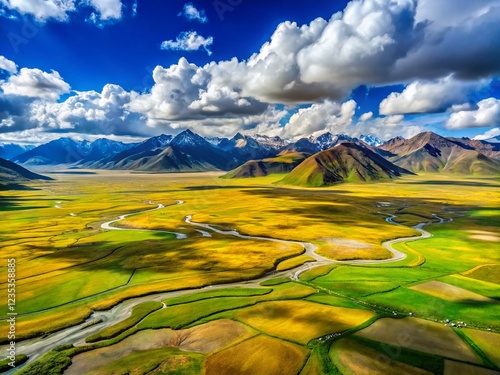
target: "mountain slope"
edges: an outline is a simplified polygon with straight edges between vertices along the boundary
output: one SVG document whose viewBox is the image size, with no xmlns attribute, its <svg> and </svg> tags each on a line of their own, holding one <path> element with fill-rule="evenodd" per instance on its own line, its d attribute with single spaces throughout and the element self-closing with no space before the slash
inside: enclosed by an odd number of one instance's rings
<svg viewBox="0 0 500 375">
<path fill-rule="evenodd" d="M 412 171 L 416 173 L 421 172 L 438 172 L 460 174 L 483 174 L 490 175 L 500 173 L 500 162 L 490 158 L 480 152 L 476 151 L 473 146 L 470 146 L 452 139 L 448 139 L 431 132 L 425 132 L 419 134 L 412 138 L 407 140 L 401 139 L 394 139 L 378 148 L 388 152 L 388 160 L 401 167 Z"/>
<path fill-rule="evenodd" d="M 488 157 L 493 159 L 500 160 L 500 143 L 496 143 L 482 140 L 477 140 L 466 138 L 447 138 L 450 140 L 463 144 L 466 148 L 471 148 L 484 155 Z"/>
<path fill-rule="evenodd" d="M 51 178 L 41 175 L 32 172 L 22 167 L 11 161 L 1 158 L 0 159 L 0 184 L 15 184 L 21 182 L 25 182 L 31 180 L 51 180 Z"/>
<path fill-rule="evenodd" d="M 412 173 L 393 164 L 366 148 L 352 142 L 339 144 L 333 148 L 320 152 L 308 158 L 298 166 L 280 182 L 291 185 L 317 187 L 330 185 L 341 182 L 374 181 L 394 178 L 399 177 L 403 174 L 410 174 Z"/>
<path fill-rule="evenodd" d="M 268 158 L 260 160 L 251 160 L 247 162 L 223 176 L 220 177 L 225 178 L 245 178 L 263 176 L 278 173 L 286 173 L 290 172 L 298 165 L 309 156 L 309 154 L 296 152 L 288 152 L 284 151 L 274 158 Z"/>
</svg>

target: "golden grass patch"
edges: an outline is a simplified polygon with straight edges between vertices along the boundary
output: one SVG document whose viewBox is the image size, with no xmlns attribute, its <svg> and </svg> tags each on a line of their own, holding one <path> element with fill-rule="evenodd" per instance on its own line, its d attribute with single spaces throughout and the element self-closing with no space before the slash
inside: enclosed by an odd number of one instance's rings
<svg viewBox="0 0 500 375">
<path fill-rule="evenodd" d="M 377 321 L 368 327 L 355 333 L 355 335 L 376 341 L 442 356 L 463 360 L 475 363 L 481 363 L 481 361 L 468 345 L 454 332 L 452 328 L 443 326 L 443 324 L 428 321 L 416 318 L 406 318 L 400 319 L 384 318 Z"/>
<path fill-rule="evenodd" d="M 301 369 L 300 375 L 323 375 L 324 373 L 322 370 L 322 366 L 321 361 L 317 352 L 313 351 L 309 357 L 305 365 L 302 370 Z"/>
<path fill-rule="evenodd" d="M 391 252 L 384 248 L 372 246 L 362 247 L 352 246 L 337 244 L 318 242 L 319 248 L 316 253 L 334 260 L 341 260 L 345 261 L 350 260 L 372 260 L 387 259 L 391 257 Z"/>
<path fill-rule="evenodd" d="M 452 302 L 478 302 L 497 303 L 495 300 L 456 286 L 442 282 L 433 280 L 435 281 L 430 281 L 409 287 L 410 289 Z"/>
<path fill-rule="evenodd" d="M 330 349 L 330 357 L 343 375 L 402 375 L 406 374 L 411 375 L 421 375 L 432 374 L 431 372 L 400 362 L 352 339 L 342 339 L 333 343 Z"/>
<path fill-rule="evenodd" d="M 297 374 L 301 368 L 308 352 L 306 348 L 300 346 L 292 343 L 283 341 L 263 335 L 259 335 L 227 349 L 212 355 L 208 357 L 205 363 L 205 375 L 258 375 L 262 374 L 271 375 L 280 375 Z"/>
<path fill-rule="evenodd" d="M 76 375 L 85 374 L 106 366 L 119 359 L 124 358 L 138 351 L 146 351 L 169 347 L 176 347 L 184 351 L 193 352 L 208 353 L 216 351 L 256 335 L 258 333 L 240 323 L 229 320 L 219 320 L 188 329 L 182 330 L 161 329 L 155 330 L 144 330 L 126 338 L 119 343 L 79 354 L 72 359 L 72 364 L 69 369 L 65 371 L 65 375 Z"/>
<path fill-rule="evenodd" d="M 329 306 L 306 301 L 271 301 L 257 304 L 257 305 L 239 310 L 236 314 L 236 318 L 255 328 L 268 334 L 303 344 L 307 344 L 312 339 L 332 333 L 343 331 L 361 324 L 372 318 L 375 314 L 371 311 L 340 307 Z"/>
<path fill-rule="evenodd" d="M 285 260 L 279 263 L 276 269 L 278 271 L 283 271 L 295 268 L 307 262 L 313 262 L 316 260 L 315 259 L 308 255 L 300 255 L 300 256 Z"/>
<path fill-rule="evenodd" d="M 500 265 L 496 264 L 483 264 L 485 265 L 480 265 L 473 268 L 472 269 L 462 273 L 462 275 L 467 277 L 499 284 L 500 284 Z"/>
<path fill-rule="evenodd" d="M 500 372 L 493 370 L 468 364 L 460 362 L 457 362 L 449 360 L 445 360 L 444 365 L 444 370 L 443 375 L 455 375 L 459 374 L 476 375 L 498 375 Z"/>
<path fill-rule="evenodd" d="M 478 330 L 468 329 L 461 329 L 481 350 L 496 366 L 500 367 L 500 334 L 495 333 L 491 332 L 486 332 Z"/>
</svg>

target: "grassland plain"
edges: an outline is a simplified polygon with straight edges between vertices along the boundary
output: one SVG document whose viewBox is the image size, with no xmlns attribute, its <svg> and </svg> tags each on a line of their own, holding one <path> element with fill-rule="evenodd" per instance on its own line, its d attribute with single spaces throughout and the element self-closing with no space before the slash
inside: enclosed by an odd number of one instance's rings
<svg viewBox="0 0 500 375">
<path fill-rule="evenodd" d="M 149 358 L 156 364 L 158 373 L 177 366 L 186 373 L 216 372 L 225 361 L 232 368 L 258 374 L 267 362 L 266 372 L 272 374 L 281 365 L 295 373 L 341 373 L 335 361 L 349 357 L 336 344 L 362 327 L 363 319 L 354 322 L 339 337 L 333 336 L 348 327 L 310 326 L 310 322 L 332 319 L 330 310 L 343 311 L 336 316 L 341 320 L 369 314 L 375 318 L 412 313 L 425 320 L 441 320 L 464 321 L 472 328 L 491 329 L 495 341 L 498 336 L 498 282 L 487 270 L 499 266 L 497 239 L 500 220 L 499 180 L 490 178 L 462 178 L 431 175 L 415 176 L 379 184 L 346 184 L 323 189 L 300 189 L 272 185 L 281 176 L 269 176 L 244 181 L 219 179 L 217 174 L 154 175 L 111 172 L 100 172 L 93 175 L 54 175 L 58 180 L 41 185 L 42 190 L 6 191 L 0 199 L 0 208 L 6 224 L 0 230 L 4 259 L 15 257 L 18 263 L 19 311 L 28 314 L 18 318 L 18 335 L 27 337 L 57 330 L 84 320 L 94 310 L 108 308 L 127 298 L 175 289 L 195 289 L 202 286 L 256 278 L 280 266 L 286 268 L 306 261 L 301 248 L 266 241 L 246 240 L 212 233 L 212 237 L 204 237 L 183 220 L 189 214 L 194 220 L 251 235 L 311 242 L 332 259 L 378 259 L 388 255 L 380 243 L 389 239 L 419 235 L 413 228 L 388 222 L 384 219 L 395 214 L 405 226 L 423 222 L 437 222 L 427 228 L 434 236 L 426 240 L 397 244 L 396 248 L 409 255 L 401 262 L 359 266 L 331 265 L 314 268 L 301 274 L 299 282 L 286 282 L 282 277 L 247 287 L 200 291 L 164 300 L 168 308 L 146 313 L 140 323 L 129 320 L 110 327 L 109 332 L 128 330 L 107 341 L 53 353 L 21 370 L 25 374 L 44 374 L 42 368 L 67 368 L 69 358 L 83 351 L 91 362 L 97 350 L 131 339 L 150 329 L 184 328 L 230 320 L 251 326 L 257 336 L 209 355 L 196 356 L 186 346 L 185 351 L 156 348 Z M 444 283 L 490 299 L 451 301 L 410 289 L 414 286 L 434 281 Z M 107 363 L 95 373 L 145 371 L 146 367 L 136 366 L 140 354 L 132 353 L 122 363 Z M 132 230 L 124 231 L 103 231 L 100 225 L 121 215 L 145 210 L 158 203 L 172 206 L 128 217 L 115 225 Z M 474 351 L 494 357 L 479 336 L 468 336 L 470 343 L 455 335 L 478 358 Z M 432 354 L 404 349 L 399 363 L 429 371 L 425 366 L 407 359 Z M 176 240 L 174 235 L 158 232 L 134 231 L 133 228 L 173 231 L 189 235 L 187 239 Z M 195 342 L 206 345 L 215 331 L 200 329 Z M 285 316 L 276 316 L 276 310 L 263 307 L 290 305 Z M 431 348 L 443 335 L 423 333 Z M 288 327 L 302 330 L 294 338 L 282 335 Z M 455 220 L 440 225 L 432 214 Z M 270 357 L 268 362 L 258 361 L 250 352 Z M 260 311 L 257 323 L 247 316 L 250 311 Z M 274 348 L 283 356 L 271 359 L 269 350 Z M 222 324 L 218 329 L 224 333 L 234 328 Z M 492 368 L 496 357 L 480 365 Z M 1 337 L 5 337 L 7 325 L 3 319 Z M 1 294 L 6 293 L 6 283 L 0 283 Z M 376 351 L 383 339 L 374 338 Z M 6 279 L 5 269 L 1 269 L 0 281 Z M 356 345 L 367 345 L 357 339 Z"/>
</svg>

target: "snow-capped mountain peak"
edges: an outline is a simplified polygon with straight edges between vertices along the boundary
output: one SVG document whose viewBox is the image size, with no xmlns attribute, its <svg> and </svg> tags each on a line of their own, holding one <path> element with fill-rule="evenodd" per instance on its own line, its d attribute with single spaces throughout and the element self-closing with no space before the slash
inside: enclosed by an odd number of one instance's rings
<svg viewBox="0 0 500 375">
<path fill-rule="evenodd" d="M 177 146 L 188 146 L 193 147 L 210 145 L 210 143 L 200 136 L 192 132 L 191 130 L 187 129 L 176 136 L 170 143 L 170 145 Z"/>
<path fill-rule="evenodd" d="M 371 146 L 377 147 L 378 146 L 382 145 L 384 142 L 374 135 L 373 134 L 369 134 L 367 135 L 362 135 L 358 138 L 362 141 Z"/>
</svg>

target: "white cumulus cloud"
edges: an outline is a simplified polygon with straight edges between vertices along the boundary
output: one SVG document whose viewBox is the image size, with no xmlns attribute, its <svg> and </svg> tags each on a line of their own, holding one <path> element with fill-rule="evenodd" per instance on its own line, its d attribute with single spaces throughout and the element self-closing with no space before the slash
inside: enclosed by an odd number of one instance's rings
<svg viewBox="0 0 500 375">
<path fill-rule="evenodd" d="M 259 114 L 265 111 L 268 106 L 250 97 L 243 97 L 240 92 L 226 85 L 219 85 L 207 70 L 189 62 L 185 58 L 181 58 L 178 63 L 166 68 L 157 65 L 153 72 L 154 84 L 150 93 L 140 95 L 131 102 L 129 106 L 130 110 L 146 115 L 148 119 L 148 124 L 152 126 L 166 122 L 219 117 L 225 118 L 238 116 Z"/>
<path fill-rule="evenodd" d="M 360 116 L 359 121 L 364 122 L 370 120 L 373 116 L 373 112 L 370 111 L 370 112 L 365 113 Z"/>
<path fill-rule="evenodd" d="M 477 103 L 477 109 L 473 110 L 456 112 L 451 114 L 446 124 L 447 129 L 457 129 L 479 127 L 489 127 L 498 126 L 500 123 L 500 99 L 492 98 L 488 98 Z"/>
<path fill-rule="evenodd" d="M 10 75 L 9 79 L 0 86 L 5 94 L 53 100 L 57 100 L 61 95 L 70 92 L 70 85 L 64 81 L 57 71 L 53 71 L 49 73 L 36 68 L 34 69 L 22 68 L 17 75 Z"/>
<path fill-rule="evenodd" d="M 3 70 L 4 70 L 10 73 L 16 73 L 17 71 L 17 65 L 12 61 L 0 55 L 0 69 Z"/>
<path fill-rule="evenodd" d="M 428 113 L 437 112 L 441 112 L 453 105 L 466 101 L 468 94 L 472 92 L 488 85 L 491 80 L 469 81 L 463 81 L 454 79 L 451 75 L 444 78 L 430 81 L 426 80 L 412 82 L 400 93 L 393 92 L 385 99 L 380 103 L 380 113 L 385 115 L 396 114 Z"/>
<path fill-rule="evenodd" d="M 352 120 L 355 113 L 356 103 L 353 99 L 342 104 L 327 100 L 323 102 L 314 104 L 309 107 L 300 109 L 291 117 L 289 121 L 284 127 L 282 136 L 290 138 L 304 137 L 310 135 L 317 135 L 329 131 L 333 133 L 342 133 L 348 125 L 352 124 Z"/>
<path fill-rule="evenodd" d="M 500 136 L 500 128 L 498 127 L 497 127 L 489 130 L 482 134 L 476 136 L 472 139 L 481 140 L 487 140 L 491 138 Z"/>
<path fill-rule="evenodd" d="M 30 116 L 30 121 L 46 131 L 59 132 L 76 132 L 88 134 L 142 135 L 147 134 L 148 127 L 140 126 L 142 122 L 139 115 L 130 112 L 125 106 L 138 94 L 134 92 L 128 92 L 118 85 L 106 84 L 101 92 L 91 91 L 78 92 L 63 102 L 56 102 L 36 101 L 31 105 Z"/>
<path fill-rule="evenodd" d="M 103 21 L 120 19 L 122 15 L 122 5 L 121 0 L 0 0 L 0 5 L 3 5 L 6 9 L 14 10 L 22 14 L 28 14 L 32 16 L 39 22 L 45 22 L 50 19 L 51 20 L 63 22 L 68 21 L 70 12 L 74 12 L 83 7 L 91 7 L 97 12 L 91 15 L 90 19 L 97 23 L 97 20 Z"/>
<path fill-rule="evenodd" d="M 94 14 L 93 19 L 98 19 L 102 21 L 113 20 L 120 19 L 122 15 L 122 4 L 120 0 L 89 0 L 89 4 L 97 11 L 98 15 Z"/>
<path fill-rule="evenodd" d="M 32 15 L 36 20 L 43 22 L 50 18 L 58 21 L 66 21 L 68 18 L 68 13 L 76 10 L 75 0 L 1 0 L 1 4 L 9 9 L 18 11 L 19 13 Z"/>
<path fill-rule="evenodd" d="M 204 10 L 199 10 L 191 3 L 186 3 L 183 8 L 182 12 L 177 15 L 182 16 L 183 16 L 189 20 L 204 23 L 208 22 L 208 19 L 206 15 Z"/>
<path fill-rule="evenodd" d="M 212 53 L 209 47 L 213 42 L 213 37 L 210 36 L 206 38 L 200 35 L 195 31 L 189 31 L 180 33 L 176 40 L 169 40 L 161 42 L 161 49 L 168 50 L 173 50 L 194 51 L 198 50 L 202 48 L 206 51 L 208 55 L 211 55 Z"/>
</svg>

